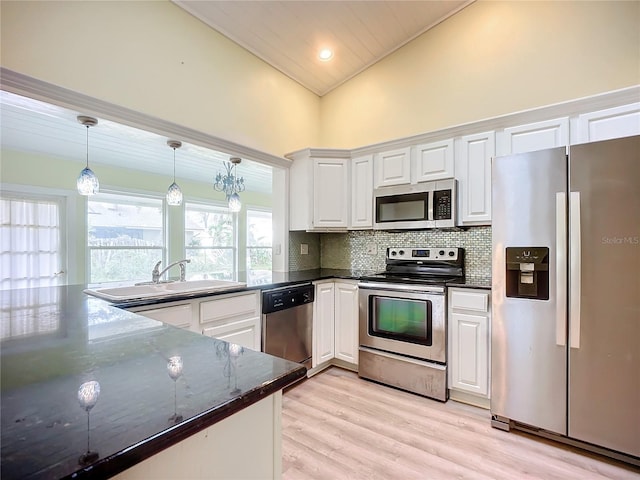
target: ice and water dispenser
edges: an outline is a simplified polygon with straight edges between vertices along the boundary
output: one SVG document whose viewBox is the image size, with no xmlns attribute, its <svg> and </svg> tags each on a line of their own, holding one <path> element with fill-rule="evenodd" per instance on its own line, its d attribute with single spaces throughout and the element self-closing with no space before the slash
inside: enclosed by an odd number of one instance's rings
<svg viewBox="0 0 640 480">
<path fill-rule="evenodd" d="M 506 247 L 506 297 L 546 300 L 549 300 L 549 248 L 543 247 Z"/>
</svg>

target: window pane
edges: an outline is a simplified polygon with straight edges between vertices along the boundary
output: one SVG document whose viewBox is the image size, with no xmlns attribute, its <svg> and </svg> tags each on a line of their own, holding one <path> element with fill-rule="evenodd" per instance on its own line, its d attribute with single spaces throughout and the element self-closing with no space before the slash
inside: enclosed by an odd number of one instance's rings
<svg viewBox="0 0 640 480">
<path fill-rule="evenodd" d="M 271 271 L 272 267 L 272 251 L 271 246 L 267 248 L 247 248 L 247 269 L 250 271 L 258 270 L 262 270 Z"/>
<path fill-rule="evenodd" d="M 151 272 L 155 264 L 163 258 L 162 250 L 158 248 L 148 249 L 98 249 L 90 248 L 91 283 L 98 283 L 120 281 L 144 281 L 151 280 Z"/>
<path fill-rule="evenodd" d="M 212 279 L 233 280 L 234 250 L 230 249 L 202 248 L 203 249 L 186 248 L 186 252 L 187 258 L 191 260 L 187 269 L 187 273 L 189 280 L 204 279 Z"/>
<path fill-rule="evenodd" d="M 253 211 L 248 209 L 247 214 L 247 246 L 250 247 L 257 246 L 272 247 L 272 216 L 271 212 Z"/>
<path fill-rule="evenodd" d="M 195 247 L 234 247 L 234 228 L 233 215 L 227 209 L 190 204 L 185 204 L 185 245 Z"/>
<path fill-rule="evenodd" d="M 119 281 L 145 281 L 151 279 L 151 271 L 156 262 L 164 259 L 163 199 L 129 194 L 112 194 L 102 193 L 88 199 L 87 205 L 88 213 L 87 217 L 90 270 L 89 283 L 99 283 Z"/>
<path fill-rule="evenodd" d="M 110 194 L 99 194 L 88 200 L 88 241 L 90 246 L 163 246 L 163 203 L 161 199 Z"/>
<path fill-rule="evenodd" d="M 58 273 L 63 269 L 63 253 L 61 249 L 61 212 L 64 200 L 60 198 L 4 194 L 0 201 L 0 231 L 1 239 L 0 262 L 0 288 L 5 289 L 56 285 L 60 283 L 62 278 Z"/>
</svg>

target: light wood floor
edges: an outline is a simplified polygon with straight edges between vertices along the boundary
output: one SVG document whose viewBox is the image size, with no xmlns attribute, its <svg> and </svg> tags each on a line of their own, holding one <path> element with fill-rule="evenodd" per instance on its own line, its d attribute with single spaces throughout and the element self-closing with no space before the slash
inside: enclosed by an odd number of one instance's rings
<svg viewBox="0 0 640 480">
<path fill-rule="evenodd" d="M 640 479 L 640 469 L 594 454 L 519 432 L 506 432 L 492 428 L 488 411 L 452 401 L 442 403 L 359 379 L 356 374 L 336 368 L 331 368 L 286 391 L 283 398 L 283 480 L 319 479 L 323 480 L 344 479 L 511 479 Z"/>
</svg>

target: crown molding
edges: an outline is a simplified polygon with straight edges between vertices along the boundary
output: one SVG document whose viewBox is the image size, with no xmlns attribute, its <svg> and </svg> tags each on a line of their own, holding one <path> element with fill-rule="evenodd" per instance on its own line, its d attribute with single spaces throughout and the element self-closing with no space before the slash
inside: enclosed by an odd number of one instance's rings
<svg viewBox="0 0 640 480">
<path fill-rule="evenodd" d="M 491 130 L 495 130 L 562 117 L 567 117 L 634 103 L 640 102 L 640 84 L 630 87 L 558 103 L 462 124 L 412 136 L 387 141 L 355 148 L 351 150 L 352 157 L 381 152 L 459 136 L 480 133 Z"/>
</svg>

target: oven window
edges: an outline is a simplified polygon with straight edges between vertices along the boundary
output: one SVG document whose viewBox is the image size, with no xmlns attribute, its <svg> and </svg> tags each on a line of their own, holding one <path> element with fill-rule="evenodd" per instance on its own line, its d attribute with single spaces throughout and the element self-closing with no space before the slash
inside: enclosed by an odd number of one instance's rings
<svg viewBox="0 0 640 480">
<path fill-rule="evenodd" d="M 428 193 L 415 193 L 409 194 L 376 197 L 376 222 L 382 222 L 408 221 L 419 220 L 427 220 L 428 202 Z"/>
<path fill-rule="evenodd" d="M 370 302 L 369 335 L 432 346 L 432 305 L 430 300 L 401 299 L 396 297 L 370 296 Z"/>
</svg>

